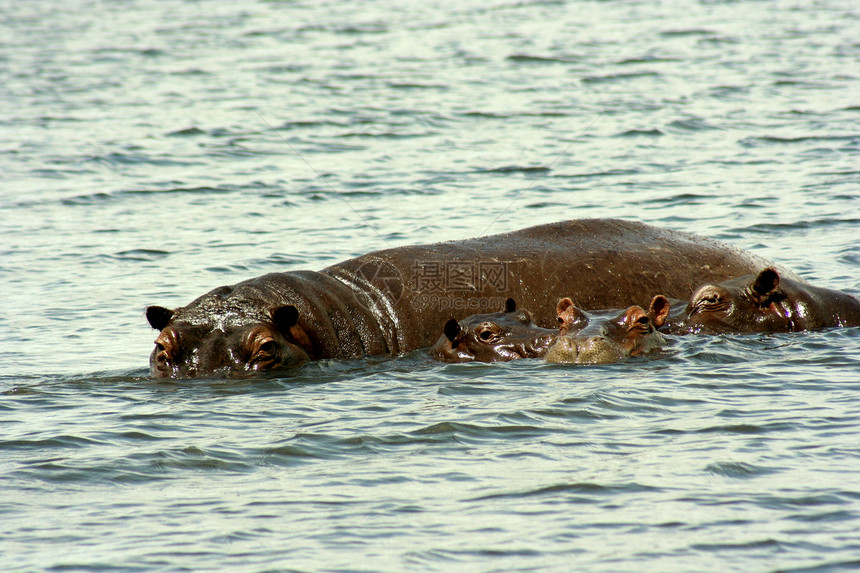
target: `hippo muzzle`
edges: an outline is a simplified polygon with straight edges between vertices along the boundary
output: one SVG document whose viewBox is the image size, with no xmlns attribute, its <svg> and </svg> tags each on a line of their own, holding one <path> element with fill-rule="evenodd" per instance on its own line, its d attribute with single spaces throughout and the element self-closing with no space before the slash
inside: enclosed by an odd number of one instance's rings
<svg viewBox="0 0 860 573">
<path fill-rule="evenodd" d="M 582 337 L 578 336 L 564 336 L 559 338 L 555 345 L 548 352 L 546 358 L 547 362 L 581 364 L 606 364 L 616 362 L 626 357 L 622 345 L 613 342 L 605 336 Z"/>
<path fill-rule="evenodd" d="M 570 316 L 570 309 L 566 299 L 561 300 L 557 309 L 562 332 L 570 332 L 559 337 L 557 341 L 546 354 L 546 362 L 578 364 L 603 364 L 616 362 L 630 356 L 640 356 L 665 346 L 667 341 L 657 329 L 664 324 L 669 314 L 670 304 L 664 295 L 657 295 L 652 299 L 648 312 L 636 305 L 630 307 L 617 316 L 602 316 L 590 318 L 580 330 L 570 331 L 570 322 L 563 319 Z"/>
</svg>

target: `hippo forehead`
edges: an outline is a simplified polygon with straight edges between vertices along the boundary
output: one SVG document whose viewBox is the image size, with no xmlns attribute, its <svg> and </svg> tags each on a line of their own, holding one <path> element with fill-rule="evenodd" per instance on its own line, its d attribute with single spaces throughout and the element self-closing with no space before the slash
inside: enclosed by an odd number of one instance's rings
<svg viewBox="0 0 860 573">
<path fill-rule="evenodd" d="M 625 315 L 623 313 L 619 315 L 616 311 L 603 311 L 584 315 L 585 320 L 580 321 L 580 328 L 574 331 L 578 336 L 592 336 L 605 335 L 612 331 L 620 328 L 620 323 L 623 319 Z"/>
<path fill-rule="evenodd" d="M 527 325 L 532 323 L 530 315 L 523 310 L 518 310 L 512 313 L 495 313 L 476 315 L 470 316 L 460 321 L 461 325 L 465 327 L 475 327 L 489 322 L 499 324 L 499 325 L 512 321 Z"/>
<path fill-rule="evenodd" d="M 208 327 L 212 330 L 226 331 L 240 327 L 271 321 L 271 313 L 258 302 L 250 304 L 246 301 L 212 299 L 199 301 L 195 304 L 175 310 L 172 323 L 177 325 L 184 324 L 194 327 Z"/>
<path fill-rule="evenodd" d="M 193 345 L 187 349 L 187 353 L 178 364 L 184 369 L 199 374 L 203 372 L 214 375 L 228 372 L 242 362 L 236 347 L 236 340 L 227 333 L 217 329 L 204 331 Z"/>
</svg>

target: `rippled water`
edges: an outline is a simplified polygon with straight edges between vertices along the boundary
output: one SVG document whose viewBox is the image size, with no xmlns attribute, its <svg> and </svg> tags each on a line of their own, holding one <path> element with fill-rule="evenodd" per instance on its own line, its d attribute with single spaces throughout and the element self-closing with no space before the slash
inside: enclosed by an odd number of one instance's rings
<svg viewBox="0 0 860 573">
<path fill-rule="evenodd" d="M 284 571 L 840 571 L 860 568 L 860 328 L 784 335 L 679 338 L 661 357 L 598 367 L 565 367 L 529 360 L 503 365 L 440 365 L 419 351 L 400 358 L 316 363 L 265 380 L 158 382 L 148 379 L 147 359 L 154 336 L 142 316 L 146 304 L 182 305 L 211 288 L 272 271 L 316 268 L 379 248 L 472 236 L 576 217 L 618 216 L 712 236 L 774 259 L 819 284 L 859 294 L 860 11 L 855 1 L 469 2 L 98 2 L 6 2 L 0 13 L 0 254 L 0 569 L 7 571 L 176 571 L 181 570 Z"/>
</svg>

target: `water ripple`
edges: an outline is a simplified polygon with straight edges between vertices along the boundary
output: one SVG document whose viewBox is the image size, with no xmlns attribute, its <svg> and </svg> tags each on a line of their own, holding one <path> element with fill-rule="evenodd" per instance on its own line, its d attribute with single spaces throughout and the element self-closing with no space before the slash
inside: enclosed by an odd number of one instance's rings
<svg viewBox="0 0 860 573">
<path fill-rule="evenodd" d="M 325 570 L 616 571 L 839 571 L 858 568 L 860 397 L 860 327 L 799 334 L 676 337 L 667 353 L 613 365 L 567 369 L 531 359 L 508 364 L 441 365 L 419 351 L 403 357 L 318 362 L 256 378 L 154 382 L 146 371 L 154 336 L 142 312 L 148 302 L 182 305 L 212 288 L 276 270 L 314 269 L 385 246 L 427 243 L 476 235 L 498 216 L 493 232 L 576 217 L 625 217 L 719 238 L 774 260 L 816 284 L 858 292 L 856 81 L 856 10 L 845 2 L 695 2 L 682 5 L 601 1 L 599 11 L 557 0 L 417 4 L 280 2 L 101 2 L 86 1 L 5 3 L 2 19 L 10 30 L 0 68 L 2 110 L 3 227 L 0 374 L 0 570 Z"/>
<path fill-rule="evenodd" d="M 558 494 L 574 494 L 573 497 L 565 495 L 565 501 L 577 503 L 595 503 L 597 496 L 611 496 L 619 494 L 655 493 L 660 489 L 638 484 L 627 484 L 615 486 L 608 486 L 592 483 L 573 483 L 571 484 L 561 484 L 529 490 L 515 492 L 492 494 L 478 497 L 467 501 L 483 501 L 496 499 L 538 497 L 547 496 L 554 497 Z"/>
<path fill-rule="evenodd" d="M 775 468 L 768 468 L 742 462 L 718 462 L 705 467 L 705 471 L 726 477 L 746 479 L 771 474 L 780 471 Z"/>
</svg>

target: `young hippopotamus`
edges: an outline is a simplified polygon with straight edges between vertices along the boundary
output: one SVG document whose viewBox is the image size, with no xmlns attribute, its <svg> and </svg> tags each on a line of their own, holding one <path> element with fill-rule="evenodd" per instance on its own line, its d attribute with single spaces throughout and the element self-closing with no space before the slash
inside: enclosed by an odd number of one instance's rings
<svg viewBox="0 0 860 573">
<path fill-rule="evenodd" d="M 783 277 L 773 268 L 766 268 L 757 275 L 743 276 L 717 284 L 706 284 L 695 290 L 684 314 L 669 321 L 666 331 L 676 333 L 738 333 L 761 332 L 793 332 L 834 327 L 860 326 L 860 300 L 848 294 Z"/>
<path fill-rule="evenodd" d="M 470 316 L 460 321 L 452 318 L 445 324 L 444 333 L 430 350 L 430 355 L 438 360 L 446 362 L 491 362 L 508 361 L 521 358 L 531 358 L 542 357 L 555 342 L 558 336 L 558 331 L 539 327 L 533 321 L 530 313 L 525 310 L 517 310 L 515 299 L 507 298 L 504 312 L 475 315 Z"/>
<path fill-rule="evenodd" d="M 652 300 L 647 312 L 639 306 L 631 306 L 620 314 L 600 317 L 590 317 L 575 307 L 570 299 L 563 299 L 558 303 L 557 312 L 561 324 L 560 331 L 564 333 L 548 351 L 545 360 L 552 363 L 601 364 L 615 362 L 629 356 L 640 356 L 661 348 L 666 344 L 666 340 L 657 329 L 664 324 L 669 314 L 670 302 L 664 295 L 656 295 Z"/>
<path fill-rule="evenodd" d="M 489 362 L 508 361 L 521 358 L 542 358 L 556 347 L 556 362 L 592 363 L 614 361 L 630 355 L 637 356 L 664 345 L 666 340 L 655 329 L 664 323 L 669 312 L 669 301 L 665 296 L 660 295 L 653 297 L 648 314 L 638 306 L 632 306 L 619 316 L 616 312 L 589 314 L 575 306 L 568 296 L 560 300 L 555 308 L 559 330 L 546 329 L 535 325 L 528 311 L 517 309 L 514 299 L 507 299 L 505 312 L 469 316 L 459 321 L 452 319 L 445 325 L 444 334 L 430 350 L 430 355 L 439 360 L 447 362 Z M 575 350 L 578 345 L 589 344 L 593 349 L 580 360 L 563 353 L 565 348 L 571 348 Z M 603 354 L 597 359 L 598 348 Z"/>
</svg>

